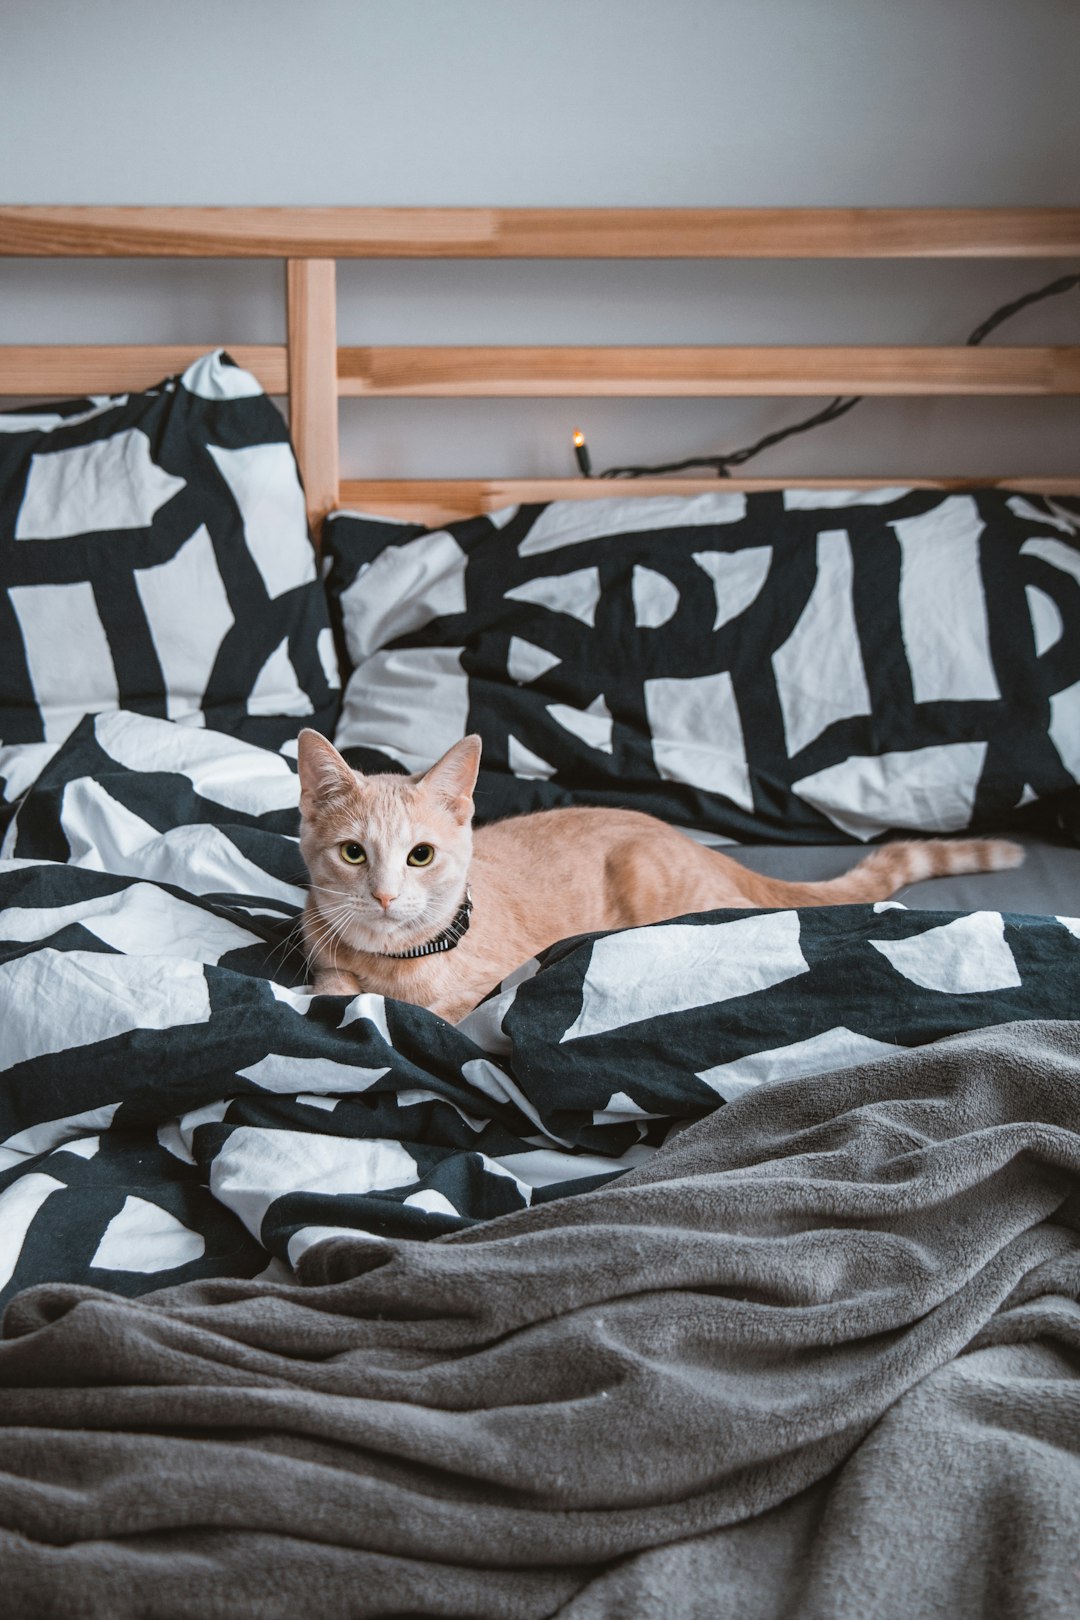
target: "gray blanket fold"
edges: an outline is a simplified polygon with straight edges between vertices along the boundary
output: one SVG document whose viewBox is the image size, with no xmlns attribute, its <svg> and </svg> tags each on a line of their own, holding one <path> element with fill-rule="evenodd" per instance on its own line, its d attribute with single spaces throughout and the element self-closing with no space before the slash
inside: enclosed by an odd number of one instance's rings
<svg viewBox="0 0 1080 1620">
<path fill-rule="evenodd" d="M 1080 1596 L 1080 1024 L 1027 1024 L 965 1034 L 880 1064 L 760 1090 L 685 1130 L 644 1167 L 594 1192 L 522 1211 L 436 1242 L 330 1240 L 305 1255 L 302 1287 L 213 1281 L 129 1300 L 69 1285 L 33 1288 L 8 1307 L 0 1350 L 0 1613 L 12 1616 L 204 1617 L 547 1616 L 859 1617 L 1076 1615 Z"/>
</svg>

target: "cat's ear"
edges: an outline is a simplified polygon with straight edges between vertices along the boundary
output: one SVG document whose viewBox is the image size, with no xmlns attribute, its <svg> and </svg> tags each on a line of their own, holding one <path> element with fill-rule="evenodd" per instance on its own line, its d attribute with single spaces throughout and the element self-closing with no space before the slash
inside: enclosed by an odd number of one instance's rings
<svg viewBox="0 0 1080 1620">
<path fill-rule="evenodd" d="M 356 787 L 356 775 L 332 744 L 321 734 L 309 728 L 300 731 L 298 742 L 298 769 L 301 787 L 301 809 L 309 810 Z"/>
<path fill-rule="evenodd" d="M 473 811 L 472 795 L 475 787 L 481 755 L 481 739 L 477 734 L 471 734 L 452 746 L 419 780 L 420 785 L 436 794 L 440 802 L 459 823 L 463 824 L 471 818 Z"/>
</svg>

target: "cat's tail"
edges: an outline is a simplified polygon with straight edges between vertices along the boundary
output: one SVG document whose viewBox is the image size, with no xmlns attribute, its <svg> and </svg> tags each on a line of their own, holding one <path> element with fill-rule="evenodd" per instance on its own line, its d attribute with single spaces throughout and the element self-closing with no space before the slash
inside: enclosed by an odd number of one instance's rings
<svg viewBox="0 0 1080 1620">
<path fill-rule="evenodd" d="M 773 907 L 849 904 L 887 899 L 909 884 L 936 877 L 1015 868 L 1024 860 L 1024 848 L 1011 841 L 994 838 L 952 840 L 935 839 L 894 842 L 875 849 L 849 871 L 836 879 L 803 883 L 786 882 L 757 875 L 745 874 L 739 884 L 754 905 Z"/>
</svg>

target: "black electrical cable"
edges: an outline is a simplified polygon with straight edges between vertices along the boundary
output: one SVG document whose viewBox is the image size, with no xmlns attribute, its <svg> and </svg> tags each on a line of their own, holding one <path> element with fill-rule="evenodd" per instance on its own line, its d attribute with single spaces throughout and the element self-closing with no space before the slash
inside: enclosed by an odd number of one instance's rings
<svg viewBox="0 0 1080 1620">
<path fill-rule="evenodd" d="M 1047 297 L 1062 294 L 1080 286 L 1080 273 L 1070 273 L 1020 297 L 1001 307 L 975 328 L 966 341 L 967 346 L 977 346 L 995 329 L 1022 309 Z"/>
<path fill-rule="evenodd" d="M 837 396 L 827 406 L 804 419 L 766 435 L 751 445 L 720 455 L 691 457 L 680 461 L 653 465 L 631 465 L 609 468 L 597 473 L 592 473 L 583 435 L 575 437 L 575 450 L 583 476 L 607 479 L 628 479 L 674 473 L 693 468 L 713 468 L 720 478 L 729 476 L 729 468 L 743 464 L 764 450 L 790 437 L 838 419 L 862 401 L 865 396 Z M 965 346 L 978 346 L 993 331 L 1021 310 L 1043 299 L 1068 292 L 1080 286 L 1080 273 L 1070 273 L 1001 306 L 974 328 L 965 341 Z"/>
</svg>

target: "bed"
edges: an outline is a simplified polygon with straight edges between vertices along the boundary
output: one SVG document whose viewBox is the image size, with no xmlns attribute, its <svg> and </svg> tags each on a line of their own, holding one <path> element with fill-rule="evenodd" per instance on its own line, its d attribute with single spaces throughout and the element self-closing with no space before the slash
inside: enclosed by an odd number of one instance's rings
<svg viewBox="0 0 1080 1620">
<path fill-rule="evenodd" d="M 198 210 L 2 208 L 4 254 L 270 256 L 287 262 L 288 344 L 251 349 L 0 349 L 0 394 L 64 400 L 0 415 L 0 547 L 6 579 L 0 652 L 0 1304 L 0 1568 L 11 1615 L 758 1615 L 1073 1614 L 1080 1599 L 1080 1281 L 1076 1191 L 1080 1157 L 1080 479 L 812 479 L 351 483 L 338 478 L 336 412 L 342 394 L 1080 392 L 1075 350 L 353 350 L 336 345 L 333 271 L 339 257 L 1078 256 L 1080 216 L 1071 211 Z M 422 769 L 468 729 L 484 739 L 476 813 L 484 819 L 570 803 L 633 804 L 760 870 L 800 880 L 834 876 L 889 836 L 1008 832 L 1027 849 L 1019 870 L 931 881 L 875 905 L 709 914 L 559 943 L 518 970 L 459 1025 L 375 995 L 313 996 L 299 942 L 296 733 L 319 728 L 362 770 Z M 289 393 L 290 430 L 268 397 Z"/>
</svg>

